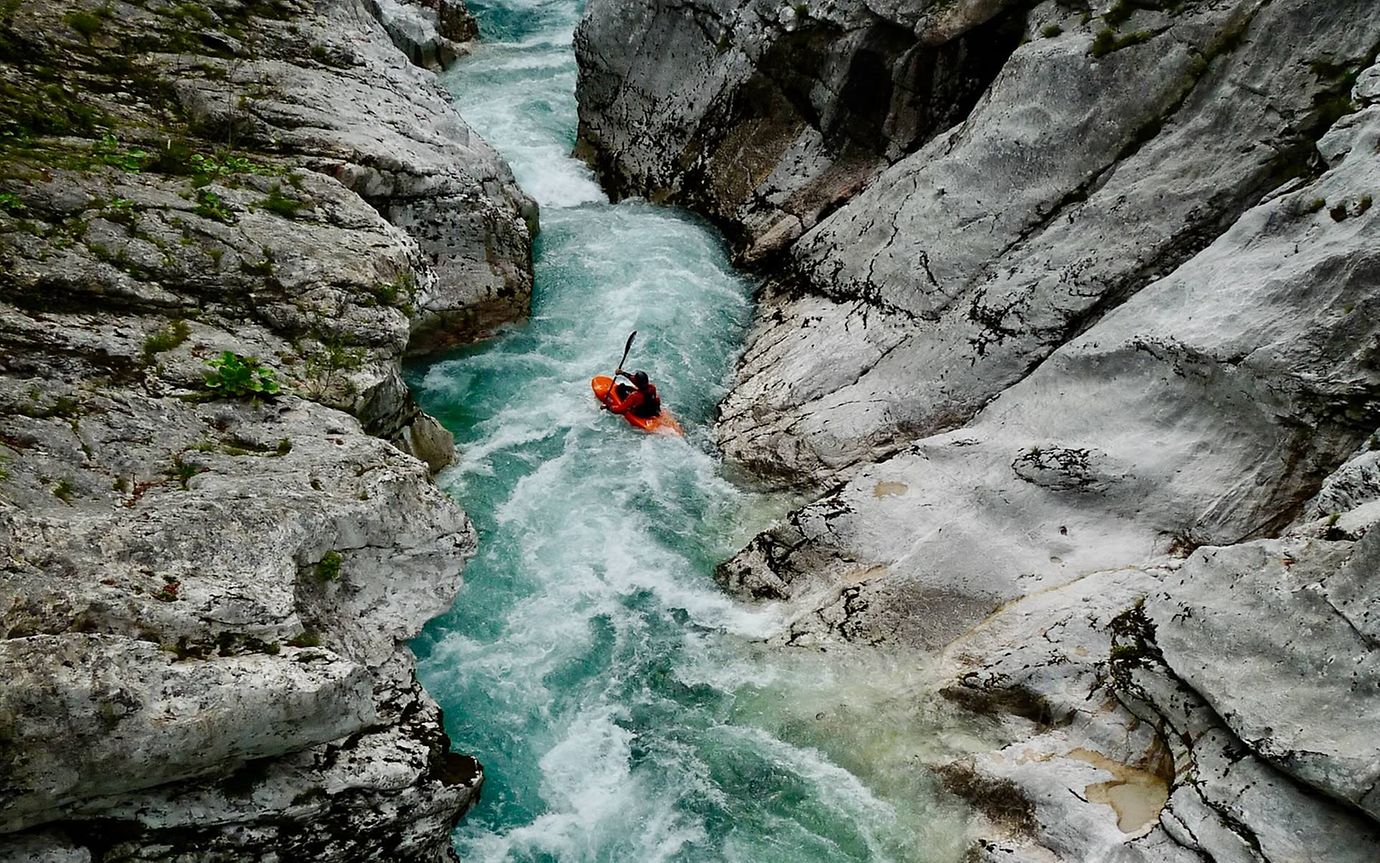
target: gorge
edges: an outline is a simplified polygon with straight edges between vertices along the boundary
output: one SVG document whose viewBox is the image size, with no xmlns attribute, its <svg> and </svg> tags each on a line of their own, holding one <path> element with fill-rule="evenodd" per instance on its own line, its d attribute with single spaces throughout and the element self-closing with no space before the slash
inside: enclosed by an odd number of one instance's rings
<svg viewBox="0 0 1380 863">
<path fill-rule="evenodd" d="M 825 860 L 1325 863 L 1380 860 L 1380 716 L 1376 326 L 1380 236 L 1380 19 L 1369 0 L 828 0 L 588 0 L 315 0 L 9 0 L 0 10 L 0 670 L 0 860 Z M 595 407 L 586 381 L 610 368 L 634 329 L 633 367 L 647 368 L 690 431 L 685 439 L 637 436 Z"/>
</svg>

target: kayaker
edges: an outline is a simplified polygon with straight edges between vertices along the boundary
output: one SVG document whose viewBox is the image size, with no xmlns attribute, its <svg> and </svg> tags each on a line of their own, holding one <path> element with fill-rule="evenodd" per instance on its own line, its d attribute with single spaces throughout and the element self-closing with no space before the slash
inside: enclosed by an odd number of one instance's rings
<svg viewBox="0 0 1380 863">
<path fill-rule="evenodd" d="M 627 413 L 647 420 L 661 414 L 661 404 L 656 388 L 651 382 L 645 371 L 639 370 L 631 374 L 619 368 L 614 377 L 621 376 L 628 378 L 636 388 L 629 390 L 626 386 L 622 387 L 614 386 L 610 391 L 605 404 L 611 412 L 621 415 Z"/>
</svg>

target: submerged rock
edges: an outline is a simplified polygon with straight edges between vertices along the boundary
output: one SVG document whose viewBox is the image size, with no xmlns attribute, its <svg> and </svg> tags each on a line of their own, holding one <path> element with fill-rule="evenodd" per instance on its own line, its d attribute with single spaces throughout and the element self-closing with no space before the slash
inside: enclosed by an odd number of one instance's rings
<svg viewBox="0 0 1380 863">
<path fill-rule="evenodd" d="M 501 160 L 456 117 L 432 76 L 402 58 L 363 2 L 242 4 L 22 4 L 0 21 L 0 164 L 0 606 L 0 860 L 451 860 L 449 830 L 475 799 L 484 774 L 474 760 L 451 752 L 435 704 L 416 682 L 407 640 L 452 603 L 476 538 L 465 516 L 429 478 L 453 456 L 453 439 L 413 403 L 399 371 L 402 355 L 475 335 L 497 320 L 525 315 L 530 276 L 530 207 Z"/>
</svg>

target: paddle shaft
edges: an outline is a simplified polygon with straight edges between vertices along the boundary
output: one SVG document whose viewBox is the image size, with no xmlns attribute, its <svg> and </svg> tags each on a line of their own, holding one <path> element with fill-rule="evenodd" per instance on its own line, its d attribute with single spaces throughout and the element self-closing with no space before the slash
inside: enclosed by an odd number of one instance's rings
<svg viewBox="0 0 1380 863">
<path fill-rule="evenodd" d="M 614 388 L 616 384 L 618 372 L 622 370 L 622 366 L 626 361 L 638 331 L 632 331 L 626 342 L 624 351 L 613 376 L 613 383 L 610 384 L 609 392 L 605 398 L 606 403 L 614 393 Z"/>
</svg>

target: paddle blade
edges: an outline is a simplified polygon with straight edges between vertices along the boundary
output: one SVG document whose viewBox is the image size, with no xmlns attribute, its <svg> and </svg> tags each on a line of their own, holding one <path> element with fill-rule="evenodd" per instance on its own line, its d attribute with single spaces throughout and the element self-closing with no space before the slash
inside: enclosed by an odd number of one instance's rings
<svg viewBox="0 0 1380 863">
<path fill-rule="evenodd" d="M 626 343 L 622 358 L 618 364 L 617 368 L 621 370 L 626 360 L 629 354 L 635 338 L 638 332 L 634 330 L 629 336 Z"/>
</svg>

